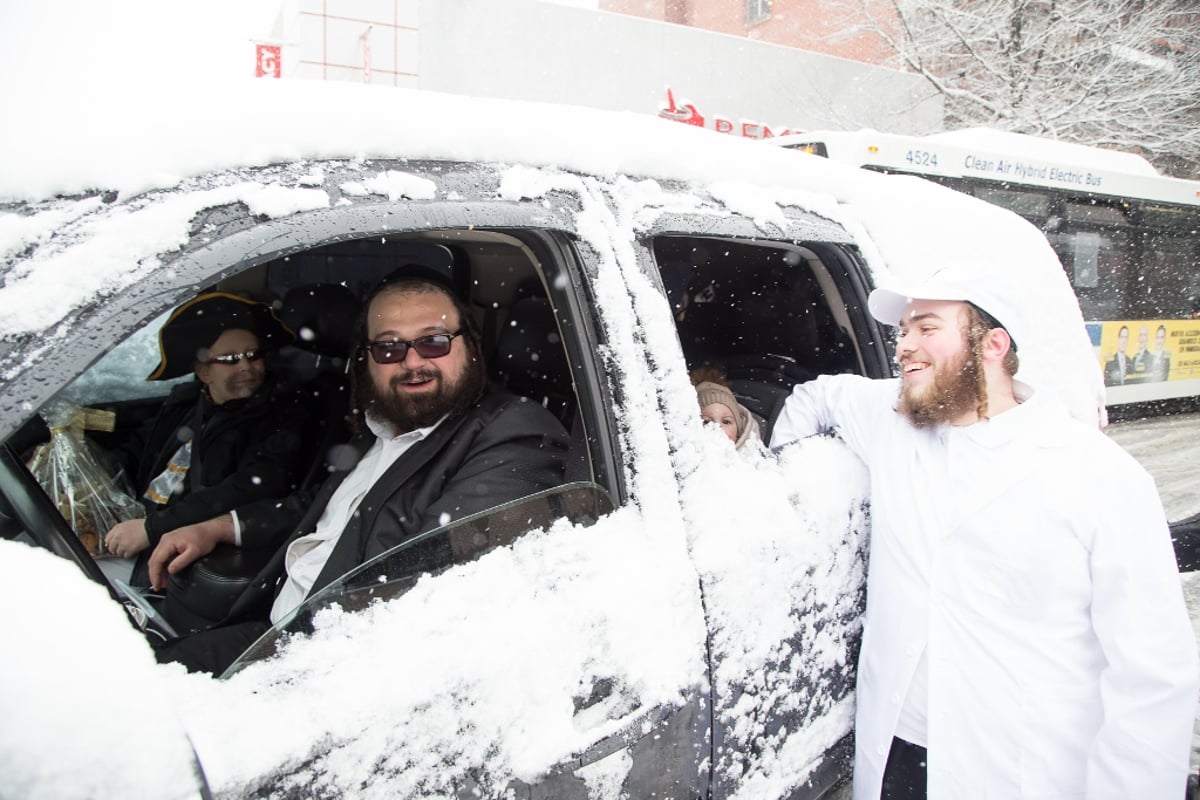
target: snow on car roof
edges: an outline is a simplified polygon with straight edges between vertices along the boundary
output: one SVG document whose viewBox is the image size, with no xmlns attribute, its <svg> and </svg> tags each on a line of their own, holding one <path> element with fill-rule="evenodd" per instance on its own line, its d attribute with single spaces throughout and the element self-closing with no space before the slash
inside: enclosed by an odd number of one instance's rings
<svg viewBox="0 0 1200 800">
<path fill-rule="evenodd" d="M 120 97 L 91 114 L 87 131 L 50 129 L 37 116 L 0 134 L 0 200 L 34 200 L 98 190 L 116 190 L 126 195 L 176 184 L 180 179 L 223 169 L 307 159 L 404 157 L 530 164 L 604 175 L 629 174 L 706 183 L 729 178 L 768 183 L 781 162 L 752 141 L 713 134 L 648 115 L 518 101 L 475 98 L 386 87 L 329 82 L 245 80 L 204 85 L 209 102 L 197 103 L 190 91 L 176 91 L 147 103 L 136 97 Z M 821 170 L 832 183 L 844 172 Z M 713 145 L 724 148 L 721 159 L 712 158 Z M 807 179 L 821 188 L 822 182 L 815 173 Z"/>
<path fill-rule="evenodd" d="M 1015 215 L 916 179 L 878 175 L 796 153 L 639 114 L 328 82 L 246 80 L 205 85 L 206 103 L 177 87 L 152 100 L 130 94 L 93 108 L 88 127 L 63 130 L 55 114 L 32 115 L 0 132 L 0 199 L 26 203 L 99 190 L 119 192 L 118 201 L 149 189 L 175 186 L 188 177 L 239 167 L 311 159 L 392 157 L 520 164 L 546 169 L 684 181 L 705 190 L 770 231 L 782 204 L 800 206 L 839 221 L 855 237 L 878 283 L 911 278 L 969 255 L 991 260 L 993 277 L 1010 284 L 1026 298 L 1044 341 L 1021 347 L 1026 376 L 1057 387 L 1078 416 L 1094 418 L 1103 387 L 1075 298 L 1053 252 L 1038 231 Z M 16 265 L 15 255 L 48 238 L 65 216 L 91 214 L 100 199 L 90 198 L 31 217 L 16 208 L 0 214 L 0 251 L 9 263 L 0 296 L 0 335 L 9 337 L 50 327 L 109 287 L 118 287 L 152 265 L 154 255 L 178 247 L 187 236 L 189 220 L 199 208 L 240 199 L 263 203 L 264 214 L 281 215 L 325 204 L 321 191 L 303 186 L 272 187 L 250 184 L 177 201 L 174 215 L 165 207 L 149 222 L 95 222 L 94 234 L 33 269 Z"/>
</svg>

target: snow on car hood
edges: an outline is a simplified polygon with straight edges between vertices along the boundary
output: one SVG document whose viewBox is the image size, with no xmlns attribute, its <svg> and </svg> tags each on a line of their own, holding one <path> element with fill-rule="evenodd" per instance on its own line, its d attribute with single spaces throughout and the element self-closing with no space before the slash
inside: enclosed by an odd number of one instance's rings
<svg viewBox="0 0 1200 800">
<path fill-rule="evenodd" d="M 560 523 L 418 585 L 397 599 L 351 614 L 332 609 L 319 613 L 314 636 L 293 640 L 280 656 L 219 681 L 170 668 L 168 679 L 211 782 L 220 794 L 246 796 L 266 781 L 286 776 L 310 794 L 339 789 L 365 798 L 446 795 L 474 769 L 485 775 L 490 789 L 502 788 L 510 778 L 530 779 L 660 704 L 678 705 L 686 690 L 703 683 L 703 631 L 696 580 L 677 541 L 648 537 L 638 511 L 626 506 L 587 529 Z M 601 680 L 614 682 L 609 698 L 577 713 L 574 706 Z"/>
<path fill-rule="evenodd" d="M 146 641 L 134 633 L 122 609 L 74 565 L 46 551 L 15 542 L 0 540 L 0 590 L 7 597 L 2 628 L 6 654 L 0 672 L 0 705 L 4 710 L 0 731 L 0 764 L 5 796 L 52 800 L 145 796 L 147 786 L 162 798 L 198 798 L 200 785 L 192 750 Z"/>
</svg>

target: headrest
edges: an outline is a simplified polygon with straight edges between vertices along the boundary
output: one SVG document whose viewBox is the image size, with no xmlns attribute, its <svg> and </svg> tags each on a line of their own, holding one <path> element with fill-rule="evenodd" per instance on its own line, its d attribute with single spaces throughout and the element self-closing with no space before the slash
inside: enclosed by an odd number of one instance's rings
<svg viewBox="0 0 1200 800">
<path fill-rule="evenodd" d="M 568 367 L 557 325 L 549 301 L 544 298 L 529 297 L 515 302 L 508 313 L 508 321 L 501 329 L 495 350 L 494 365 L 498 371 L 519 382 L 524 378 L 540 381 L 549 381 L 556 384 L 568 374 Z"/>
<path fill-rule="evenodd" d="M 347 357 L 352 351 L 356 322 L 362 306 L 349 287 L 338 284 L 313 284 L 290 289 L 284 296 L 279 314 L 281 318 L 295 333 L 297 346 L 324 356 L 335 357 Z"/>
</svg>

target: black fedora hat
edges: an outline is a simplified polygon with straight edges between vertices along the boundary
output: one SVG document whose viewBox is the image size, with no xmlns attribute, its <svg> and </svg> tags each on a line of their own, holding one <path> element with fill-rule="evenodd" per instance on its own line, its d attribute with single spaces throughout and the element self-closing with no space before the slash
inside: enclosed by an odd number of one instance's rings
<svg viewBox="0 0 1200 800">
<path fill-rule="evenodd" d="M 160 362 L 146 380 L 166 380 L 182 376 L 191 372 L 196 362 L 204 360 L 204 352 L 228 329 L 244 329 L 253 332 L 265 347 L 276 348 L 294 341 L 295 335 L 275 314 L 269 306 L 230 293 L 214 292 L 199 295 L 176 309 L 160 329 L 158 337 Z"/>
</svg>

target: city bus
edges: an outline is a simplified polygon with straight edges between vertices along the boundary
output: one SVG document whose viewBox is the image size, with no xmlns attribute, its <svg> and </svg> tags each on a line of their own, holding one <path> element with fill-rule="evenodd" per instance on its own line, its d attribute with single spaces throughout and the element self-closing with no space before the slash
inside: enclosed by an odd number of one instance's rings
<svg viewBox="0 0 1200 800">
<path fill-rule="evenodd" d="M 1099 365 L 1104 370 L 1108 407 L 1118 416 L 1139 412 L 1151 404 L 1159 408 L 1193 407 L 1200 404 L 1200 182 L 1163 176 L 1141 156 L 988 129 L 974 128 L 922 137 L 885 134 L 870 130 L 846 132 L 812 132 L 780 136 L 765 141 L 869 169 L 923 177 L 1011 210 L 1040 227 L 1057 254 L 1078 297 Z"/>
</svg>

